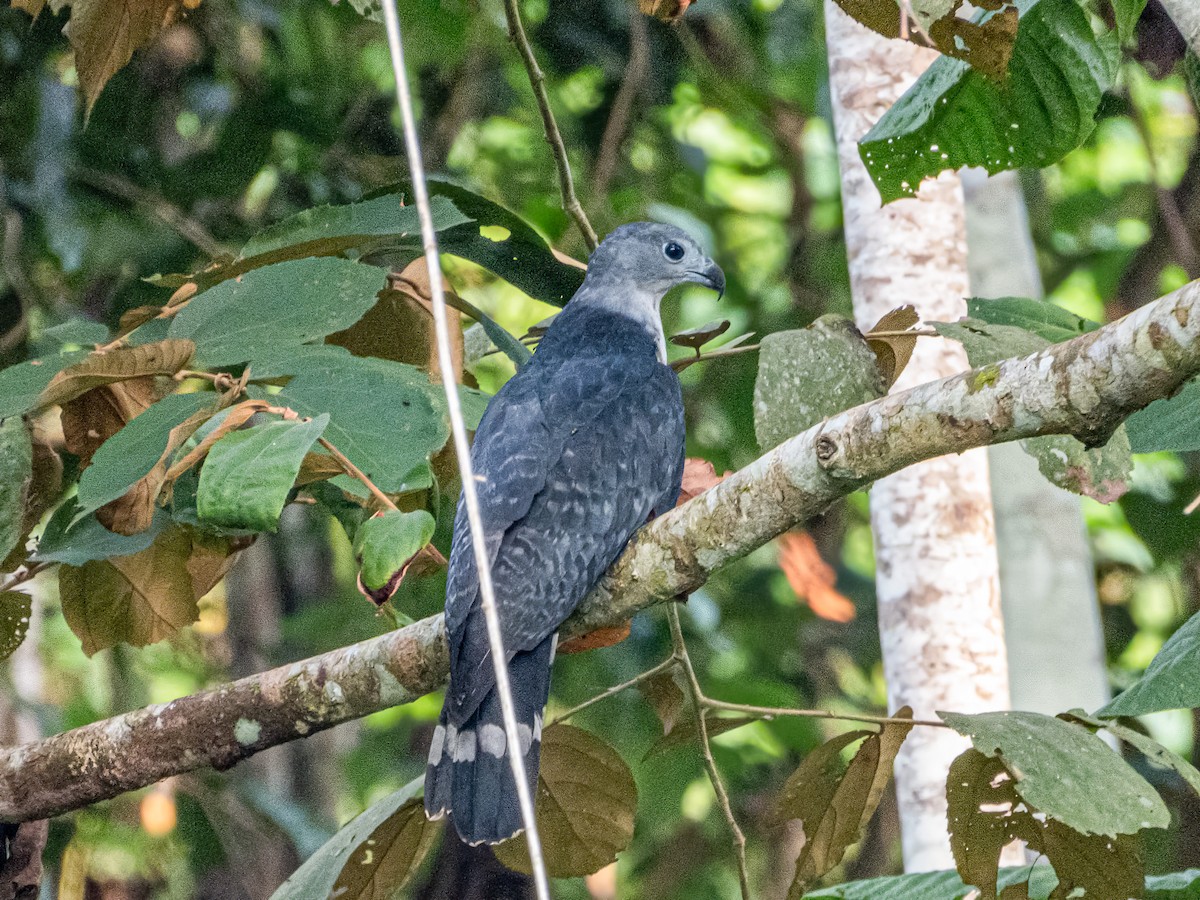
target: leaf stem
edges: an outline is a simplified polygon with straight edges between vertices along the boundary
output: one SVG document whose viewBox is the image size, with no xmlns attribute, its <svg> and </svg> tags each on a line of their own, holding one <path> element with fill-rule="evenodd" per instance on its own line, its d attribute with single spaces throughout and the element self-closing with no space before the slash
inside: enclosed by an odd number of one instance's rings
<svg viewBox="0 0 1200 900">
<path fill-rule="evenodd" d="M 14 572 L 10 578 L 2 584 L 0 584 L 0 593 L 9 591 L 31 580 L 43 571 L 50 567 L 54 563 L 44 562 L 37 562 L 23 567 Z"/>
<path fill-rule="evenodd" d="M 346 474 L 362 483 L 381 504 L 386 509 L 398 512 L 398 508 L 391 498 L 386 494 L 364 473 L 335 446 L 323 436 L 318 439 L 318 443 L 327 450 L 343 469 Z"/>
<path fill-rule="evenodd" d="M 566 149 L 551 108 L 545 84 L 545 78 L 523 28 L 517 0 L 505 0 L 505 9 L 510 39 L 516 44 L 524 62 L 543 122 L 546 140 L 550 145 L 556 166 L 563 208 L 573 220 L 581 233 L 589 250 L 594 250 L 598 243 L 597 236 L 577 197 Z"/>
<path fill-rule="evenodd" d="M 733 813 L 728 795 L 712 755 L 705 718 L 706 706 L 709 702 L 703 693 L 692 665 L 682 633 L 677 604 L 669 604 L 667 612 L 674 650 L 673 659 L 678 661 L 685 676 L 685 689 L 692 699 L 700 747 L 709 777 L 726 820 L 732 833 L 737 863 L 742 900 L 752 900 L 745 854 L 746 839 Z"/>
<path fill-rule="evenodd" d="M 764 707 L 721 701 L 705 697 L 702 702 L 705 707 L 714 710 L 736 712 L 768 719 L 783 716 L 826 719 L 869 723 L 882 725 L 887 724 L 921 725 L 931 727 L 948 728 L 947 724 L 939 720 L 917 720 L 887 716 L 876 716 L 864 714 L 846 714 L 825 710 Z"/>
<path fill-rule="evenodd" d="M 554 724 L 564 721 L 589 707 L 650 679 L 664 671 L 674 668 L 678 663 L 677 657 L 673 655 L 665 660 L 635 677 L 617 685 L 613 686 L 555 717 L 550 724 Z"/>
</svg>

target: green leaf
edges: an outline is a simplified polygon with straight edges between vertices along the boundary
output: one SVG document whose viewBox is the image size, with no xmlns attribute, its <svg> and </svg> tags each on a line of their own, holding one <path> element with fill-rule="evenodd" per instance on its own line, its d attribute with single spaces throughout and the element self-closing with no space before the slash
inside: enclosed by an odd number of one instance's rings
<svg viewBox="0 0 1200 900">
<path fill-rule="evenodd" d="M 1173 771 L 1200 796 L 1200 770 L 1187 760 L 1162 745 L 1149 736 L 1117 722 L 1089 716 L 1079 710 L 1071 710 L 1065 717 L 1082 722 L 1095 728 L 1104 728 L 1114 736 L 1132 745 L 1151 762 L 1162 769 Z"/>
<path fill-rule="evenodd" d="M 445 444 L 449 434 L 441 385 L 432 385 L 424 372 L 406 364 L 364 357 L 327 357 L 313 362 L 281 391 L 277 401 L 309 417 L 328 412 L 330 420 L 325 436 L 383 491 L 393 493 L 416 489 L 428 483 L 428 458 Z M 334 479 L 335 484 L 360 492 L 347 476 Z"/>
<path fill-rule="evenodd" d="M 1120 48 L 1114 34 L 1095 35 L 1086 13 L 1078 4 L 1049 0 L 1016 0 L 1022 14 L 1006 80 L 996 83 L 960 60 L 940 57 L 885 114 L 860 142 L 860 154 L 885 203 L 914 194 L 924 178 L 965 166 L 982 166 L 990 173 L 1026 166 L 1047 167 L 1078 146 L 1091 134 L 1101 98 L 1116 76 Z"/>
<path fill-rule="evenodd" d="M 58 372 L 78 362 L 87 355 L 87 351 L 80 350 L 57 354 L 50 354 L 0 370 L 0 420 L 27 412 L 38 404 L 38 398 Z"/>
<path fill-rule="evenodd" d="M 962 343 L 972 367 L 989 366 L 1005 359 L 1030 355 L 1046 348 L 1051 344 L 1048 340 L 1020 326 L 1004 324 L 991 324 L 975 317 L 968 317 L 952 323 L 936 322 L 927 323 L 942 336 Z"/>
<path fill-rule="evenodd" d="M 1200 897 L 1200 869 L 1191 869 L 1186 871 L 1151 877 L 1146 878 L 1147 896 L 1146 900 L 1195 900 Z"/>
<path fill-rule="evenodd" d="M 759 352 L 759 366 L 754 395 L 755 430 L 760 447 L 765 451 L 800 433 L 829 416 L 886 394 L 873 352 L 850 320 L 842 316 L 825 315 L 805 329 L 772 333 L 763 338 Z"/>
<path fill-rule="evenodd" d="M 1178 452 L 1200 450 L 1200 379 L 1194 379 L 1187 382 L 1174 397 L 1157 400 L 1130 416 L 1125 423 L 1133 452 L 1144 453 L 1168 450 Z"/>
<path fill-rule="evenodd" d="M 144 646 L 170 637 L 198 618 L 198 592 L 188 565 L 194 544 L 184 528 L 173 525 L 161 532 L 150 546 L 139 553 L 89 562 L 80 567 L 65 565 L 59 570 L 59 587 L 64 618 L 82 642 L 84 652 L 90 656 L 117 643 Z"/>
<path fill-rule="evenodd" d="M 407 512 L 388 510 L 381 515 L 366 519 L 357 530 L 354 548 L 361 567 L 360 576 L 364 585 L 372 591 L 381 590 L 432 539 L 436 522 L 426 510 Z"/>
<path fill-rule="evenodd" d="M 172 394 L 160 399 L 105 441 L 95 453 L 80 478 L 77 497 L 79 508 L 77 516 L 83 516 L 120 497 L 157 465 L 167 450 L 172 430 L 192 416 L 207 407 L 214 411 L 219 397 L 207 391 L 185 394 Z"/>
<path fill-rule="evenodd" d="M 973 318 L 994 325 L 1014 326 L 1036 334 L 1051 343 L 1067 340 L 1098 329 L 1099 324 L 1078 316 L 1050 302 L 1026 298 L 1006 297 L 986 299 L 967 298 L 968 315 Z"/>
<path fill-rule="evenodd" d="M 292 259 L 336 255 L 351 250 L 366 251 L 404 246 L 418 249 L 423 245 L 416 205 L 404 205 L 404 196 L 396 192 L 355 203 L 314 207 L 291 216 L 255 235 L 241 250 L 239 261 L 270 255 L 261 265 Z M 431 205 L 435 226 L 438 231 L 471 222 L 445 197 L 431 197 Z"/>
<path fill-rule="evenodd" d="M 41 337 L 62 345 L 70 344 L 77 345 L 90 349 L 94 345 L 105 343 L 109 340 L 109 328 L 102 323 L 82 318 L 75 318 L 41 331 Z"/>
<path fill-rule="evenodd" d="M 1165 828 L 1169 823 L 1169 812 L 1151 785 L 1100 739 L 1080 726 L 1037 713 L 1018 711 L 970 715 L 938 712 L 947 725 L 971 739 L 975 748 L 985 755 L 999 758 L 1013 775 L 1017 792 L 1031 807 L 1081 833 L 1112 836 L 1135 833 L 1144 828 Z"/>
<path fill-rule="evenodd" d="M 1146 0 L 1111 0 L 1115 15 L 1118 36 L 1122 44 L 1128 43 L 1134 38 L 1136 27 L 1146 5 Z"/>
<path fill-rule="evenodd" d="M 460 385 L 458 385 L 458 394 L 466 428 L 474 431 L 478 426 L 493 396 L 479 390 Z"/>
<path fill-rule="evenodd" d="M 450 199 L 456 208 L 472 219 L 471 223 L 446 230 L 439 237 L 440 251 L 462 257 L 482 266 L 534 298 L 561 308 L 582 284 L 585 272 L 581 269 L 559 261 L 554 255 L 548 243 L 526 222 L 500 205 L 442 178 L 433 177 L 428 180 L 430 195 Z M 488 236 L 480 233 L 486 227 Z"/>
<path fill-rule="evenodd" d="M 0 661 L 7 659 L 23 642 L 28 631 L 32 610 L 31 595 L 17 591 L 0 591 Z"/>
<path fill-rule="evenodd" d="M 1136 716 L 1169 709 L 1190 709 L 1200 707 L 1200 636 L 1200 613 L 1194 615 L 1172 635 L 1151 662 L 1143 677 L 1097 712 L 1096 716 L 1107 717 Z"/>
<path fill-rule="evenodd" d="M 249 272 L 237 279 L 227 280 L 196 296 L 172 319 L 169 332 L 172 337 L 192 339 L 196 345 L 196 366 L 214 367 L 240 364 L 263 352 L 277 353 L 282 347 L 306 343 L 351 326 L 375 304 L 377 293 L 385 286 L 385 270 L 338 258 L 314 258 L 281 263 Z"/>
<path fill-rule="evenodd" d="M 225 527 L 242 528 L 258 531 L 275 531 L 283 508 L 293 487 L 304 456 L 327 428 L 329 416 L 322 413 L 308 421 L 286 420 L 257 425 L 226 435 L 214 444 L 201 469 L 197 499 L 198 514 L 201 520 Z"/>
<path fill-rule="evenodd" d="M 536 805 L 536 815 L 548 873 L 555 878 L 577 877 L 591 874 L 615 860 L 618 853 L 627 847 L 632 837 L 637 803 L 637 788 L 630 770 L 615 750 L 596 735 L 582 729 L 561 723 L 548 726 L 543 733 Z M 527 842 L 522 834 L 493 848 L 497 858 L 508 867 L 526 873 L 530 872 Z"/>
<path fill-rule="evenodd" d="M 395 896 L 419 868 L 442 827 L 441 823 L 426 821 L 420 794 L 423 788 L 423 776 L 373 804 L 342 828 L 322 846 L 271 895 L 271 900 L 328 900 L 331 896 L 347 900 L 362 900 Z"/>
<path fill-rule="evenodd" d="M 844 770 L 834 756 L 853 739 L 845 735 L 835 738 L 831 748 L 823 749 L 816 763 L 808 767 L 802 766 L 787 786 L 780 812 L 782 816 L 801 815 L 806 839 L 796 863 L 795 876 L 788 894 L 789 900 L 798 900 L 812 882 L 839 864 L 849 846 L 858 840 L 861 832 L 873 814 L 890 779 L 895 758 L 911 728 L 911 724 L 887 723 L 878 732 L 868 735 Z M 804 784 L 816 784 L 826 778 L 814 797 L 802 796 Z M 899 718 L 911 718 L 912 710 L 906 706 L 895 713 Z"/>
<path fill-rule="evenodd" d="M 150 529 L 134 535 L 120 535 L 108 530 L 91 514 L 76 522 L 79 505 L 73 496 L 61 505 L 47 524 L 32 559 L 39 562 L 56 562 L 74 566 L 81 566 L 90 561 L 134 554 L 146 550 L 170 521 L 170 516 L 162 509 L 155 511 Z"/>
<path fill-rule="evenodd" d="M 33 473 L 33 450 L 31 437 L 24 421 L 17 416 L 0 421 L 0 560 L 5 559 L 21 540 L 24 531 L 25 507 L 27 496 Z"/>
<path fill-rule="evenodd" d="M 460 297 L 454 297 L 453 301 L 448 295 L 447 303 L 475 320 L 482 328 L 494 346 L 502 352 L 519 368 L 532 358 L 532 351 L 506 329 L 477 307 Z"/>
<path fill-rule="evenodd" d="M 642 757 L 643 761 L 682 746 L 695 746 L 698 740 L 698 732 L 694 718 L 689 718 L 676 724 L 671 730 L 655 741 Z M 762 720 L 755 718 L 743 717 L 706 718 L 706 730 L 710 739 L 714 737 Z"/>
</svg>

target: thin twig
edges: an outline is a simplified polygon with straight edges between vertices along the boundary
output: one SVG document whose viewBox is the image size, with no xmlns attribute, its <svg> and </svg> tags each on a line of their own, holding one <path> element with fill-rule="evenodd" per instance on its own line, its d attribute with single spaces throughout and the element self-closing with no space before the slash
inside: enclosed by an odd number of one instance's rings
<svg viewBox="0 0 1200 900">
<path fill-rule="evenodd" d="M 685 675 L 685 688 L 691 697 L 696 714 L 697 731 L 701 750 L 707 770 L 719 803 L 732 833 L 737 861 L 742 900 L 750 900 L 751 896 L 745 853 L 745 837 L 733 813 L 728 795 L 712 755 L 705 716 L 706 700 L 691 663 L 681 629 L 677 604 L 670 604 L 667 611 L 675 657 L 679 663 Z"/>
<path fill-rule="evenodd" d="M 349 476 L 359 480 L 382 505 L 388 510 L 397 511 L 398 507 L 379 487 L 334 445 L 324 437 L 319 437 L 317 442 L 327 450 Z"/>
<path fill-rule="evenodd" d="M 505 9 L 510 39 L 516 44 L 524 62 L 543 122 L 545 134 L 555 160 L 563 208 L 573 220 L 580 231 L 589 250 L 594 250 L 598 243 L 597 236 L 577 197 L 566 149 L 551 108 L 545 84 L 545 78 L 523 28 L 517 0 L 505 0 Z"/>
<path fill-rule="evenodd" d="M 497 692 L 501 703 L 510 764 L 521 810 L 534 882 L 539 900 L 552 900 L 537 824 L 533 799 L 527 778 L 511 688 L 504 644 L 496 601 L 466 429 L 455 380 L 442 271 L 405 65 L 400 22 L 395 0 L 384 0 L 383 9 L 398 102 L 403 122 L 403 133 L 415 201 L 420 221 L 434 316 L 439 363 L 448 409 L 479 582 L 481 606 L 486 623 Z M 515 14 L 515 2 L 509 4 Z"/>
<path fill-rule="evenodd" d="M 1144 145 L 1149 165 L 1152 188 L 1155 194 L 1160 214 L 1176 259 L 1190 277 L 1194 277 L 1200 269 L 1200 251 L 1197 247 L 1172 190 L 1161 184 L 1159 168 L 1148 123 L 1142 110 L 1131 96 L 1129 100 L 1130 117 Z"/>
<path fill-rule="evenodd" d="M 166 199 L 147 190 L 120 175 L 88 168 L 75 168 L 70 173 L 72 177 L 97 189 L 129 202 L 163 222 L 210 257 L 228 255 L 233 251 L 214 238 L 200 222 Z"/>
<path fill-rule="evenodd" d="M 708 709 L 723 711 L 737 712 L 752 716 L 770 719 L 781 716 L 825 719 L 860 722 L 883 725 L 890 724 L 918 725 L 931 727 L 948 728 L 947 724 L 939 720 L 918 720 L 886 716 L 878 716 L 863 714 L 846 714 L 825 710 L 764 707 L 721 701 L 706 697 L 702 701 Z"/>
<path fill-rule="evenodd" d="M 894 337 L 925 336 L 934 337 L 938 336 L 938 332 L 933 329 L 925 329 L 913 328 L 915 329 L 895 330 L 883 330 L 866 332 L 862 335 L 866 339 L 870 339 Z"/>
<path fill-rule="evenodd" d="M 734 346 L 728 349 L 719 349 L 705 353 L 700 353 L 693 357 L 687 357 L 670 362 L 669 364 L 677 373 L 697 363 L 717 358 L 726 357 L 759 350 L 760 344 Z"/>
<path fill-rule="evenodd" d="M 559 723 L 596 704 L 630 688 L 637 686 L 664 671 L 671 669 L 678 665 L 678 659 L 673 655 L 662 662 L 634 677 L 620 684 L 613 686 L 555 717 L 549 724 Z"/>
<path fill-rule="evenodd" d="M 54 563 L 46 562 L 37 562 L 22 567 L 12 574 L 9 579 L 0 585 L 0 593 L 9 591 L 31 580 Z"/>
<path fill-rule="evenodd" d="M 629 4 L 630 20 L 630 40 L 628 64 L 617 92 L 599 145 L 600 149 L 594 166 L 593 177 L 595 196 L 605 197 L 632 119 L 635 101 L 642 88 L 649 66 L 649 43 L 645 16 L 635 4 Z"/>
</svg>

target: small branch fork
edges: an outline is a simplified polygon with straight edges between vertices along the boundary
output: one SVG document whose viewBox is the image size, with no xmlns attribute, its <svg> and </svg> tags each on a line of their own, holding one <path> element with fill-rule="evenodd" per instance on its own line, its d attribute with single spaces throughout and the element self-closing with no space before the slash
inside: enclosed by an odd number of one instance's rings
<svg viewBox="0 0 1200 900">
<path fill-rule="evenodd" d="M 524 30 L 519 11 L 518 0 L 505 0 L 505 10 L 510 38 L 516 45 L 524 62 L 543 122 L 546 139 L 550 145 L 556 166 L 563 208 L 577 226 L 590 252 L 595 249 L 598 243 L 597 235 L 579 201 L 576 192 L 565 145 L 553 114 L 545 84 L 545 78 Z"/>
<path fill-rule="evenodd" d="M 699 744 L 706 769 L 723 814 L 732 834 L 743 900 L 749 900 L 751 893 L 745 854 L 746 839 L 734 815 L 729 798 L 712 754 L 706 718 L 710 712 L 736 712 L 747 716 L 769 720 L 782 716 L 863 722 L 880 725 L 895 723 L 941 728 L 949 727 L 941 720 L 923 720 L 859 714 L 845 714 L 824 710 L 765 707 L 720 701 L 704 695 L 683 637 L 677 604 L 669 604 L 667 611 L 673 650 L 671 655 L 661 662 L 631 679 L 611 687 L 556 716 L 551 724 L 561 722 L 592 706 L 610 698 L 630 688 L 637 687 L 662 673 L 677 670 L 683 674 L 683 688 L 692 704 Z"/>
</svg>

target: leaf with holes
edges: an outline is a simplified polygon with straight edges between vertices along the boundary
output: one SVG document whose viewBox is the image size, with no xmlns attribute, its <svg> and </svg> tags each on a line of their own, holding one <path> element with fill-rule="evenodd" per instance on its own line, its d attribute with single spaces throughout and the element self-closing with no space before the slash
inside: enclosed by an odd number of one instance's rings
<svg viewBox="0 0 1200 900">
<path fill-rule="evenodd" d="M 428 485 L 428 459 L 445 445 L 449 432 L 442 387 L 431 384 L 426 374 L 411 366 L 385 360 L 354 357 L 323 357 L 312 362 L 283 389 L 276 399 L 306 417 L 329 413 L 330 421 L 325 436 L 382 490 L 392 494 Z M 333 482 L 344 489 L 360 492 L 363 488 L 347 476 L 341 476 Z"/>
<path fill-rule="evenodd" d="M 1196 664 L 1200 656 L 1200 613 L 1196 613 L 1172 635 L 1151 662 L 1143 676 L 1095 714 L 1102 717 L 1136 716 L 1169 709 L 1191 709 L 1200 707 L 1200 667 Z"/>
<path fill-rule="evenodd" d="M 385 286 L 385 270 L 338 258 L 312 258 L 282 263 L 248 272 L 239 278 L 225 281 L 194 297 L 171 321 L 169 333 L 173 338 L 185 338 L 195 342 L 197 365 L 207 367 L 240 364 L 263 352 L 278 353 L 283 346 L 305 344 L 352 325 L 376 304 L 376 294 Z"/>
<path fill-rule="evenodd" d="M 17 416 L 0 421 L 0 560 L 5 559 L 17 546 L 24 534 L 24 526 L 26 502 L 33 475 L 33 446 L 29 431 L 24 421 Z"/>
<path fill-rule="evenodd" d="M 200 519 L 223 527 L 265 531 L 276 531 L 281 512 L 293 487 L 304 456 L 321 436 L 329 422 L 329 415 L 323 414 L 309 421 L 286 420 L 266 423 L 228 434 L 213 445 L 200 472 L 197 506 Z"/>
<path fill-rule="evenodd" d="M 441 251 L 467 259 L 487 269 L 534 298 L 562 307 L 582 284 L 584 276 L 583 265 L 562 263 L 545 240 L 525 221 L 500 205 L 442 178 L 433 177 L 427 182 L 431 196 L 446 198 L 472 222 L 445 230 L 438 238 Z"/>
<path fill-rule="evenodd" d="M 31 595 L 17 591 L 0 591 L 0 662 L 12 655 L 24 640 L 29 628 L 32 611 Z"/>
<path fill-rule="evenodd" d="M 81 361 L 57 373 L 38 397 L 37 406 L 61 405 L 94 389 L 131 380 L 153 376 L 171 376 L 185 368 L 193 356 L 195 347 L 189 339 L 171 339 L 89 355 Z"/>
<path fill-rule="evenodd" d="M 419 778 L 378 801 L 343 827 L 326 842 L 271 895 L 271 900 L 327 900 L 331 897 L 354 900 L 394 896 L 420 867 L 443 825 L 426 820 L 420 795 L 424 780 Z"/>
<path fill-rule="evenodd" d="M 1102 96 L 1115 80 L 1120 53 L 1115 33 L 1095 34 L 1086 12 L 1077 4 L 1048 0 L 1016 0 L 1022 14 L 1005 81 L 997 83 L 958 59 L 938 58 L 885 114 L 859 143 L 860 154 L 885 203 L 915 194 L 923 179 L 964 166 L 982 166 L 990 173 L 1027 166 L 1042 167 L 1053 164 L 1091 135 Z"/>
<path fill-rule="evenodd" d="M 796 863 L 795 876 L 788 893 L 789 900 L 799 900 L 808 886 L 839 863 L 850 845 L 858 840 L 862 829 L 873 815 L 890 777 L 895 758 L 912 724 L 887 723 L 877 732 L 866 737 L 851 760 L 838 777 L 840 761 L 833 758 L 840 749 L 854 740 L 844 735 L 834 740 L 832 749 L 827 745 L 803 777 L 789 782 L 790 792 L 787 788 L 778 814 L 789 819 L 798 814 L 803 822 L 806 839 Z M 824 775 L 825 779 L 815 796 L 802 796 L 801 781 L 811 782 Z M 896 718 L 911 718 L 912 710 L 905 706 L 895 713 Z"/>
<path fill-rule="evenodd" d="M 886 391 L 873 353 L 852 322 L 844 317 L 826 314 L 805 329 L 773 333 L 763 338 L 759 354 L 759 366 L 754 393 L 755 428 L 760 448 L 768 450 L 829 416 L 882 396 Z"/>
<path fill-rule="evenodd" d="M 1037 713 L 1019 711 L 972 714 L 938 713 L 948 726 L 968 737 L 979 752 L 1000 759 L 1015 778 L 1015 790 L 1026 803 L 1079 833 L 1111 836 L 1135 833 L 1145 828 L 1165 828 L 1169 822 L 1169 812 L 1151 785 L 1106 744 L 1083 727 Z"/>
<path fill-rule="evenodd" d="M 593 873 L 616 859 L 632 838 L 637 801 L 637 789 L 629 768 L 613 748 L 593 734 L 582 729 L 559 723 L 547 727 L 543 733 L 536 805 L 536 816 L 549 876 L 558 878 L 579 877 Z M 527 843 L 523 834 L 494 847 L 497 858 L 508 867 L 518 871 L 530 873 Z"/>
<path fill-rule="evenodd" d="M 1013 779 L 1001 760 L 986 755 L 969 747 L 951 763 L 946 783 L 947 813 L 951 848 L 957 869 L 964 882 L 978 887 L 983 897 L 996 897 L 998 882 L 998 868 L 1002 849 L 1014 839 L 1013 817 L 1021 813 L 1016 812 L 1020 801 L 1013 788 Z"/>
<path fill-rule="evenodd" d="M 77 496 L 79 507 L 78 516 L 86 515 L 122 497 L 159 467 L 163 470 L 156 482 L 147 485 L 147 499 L 151 511 L 165 472 L 164 457 L 170 451 L 177 448 L 201 422 L 193 418 L 202 411 L 215 412 L 218 396 L 207 391 L 187 394 L 173 394 L 160 399 L 101 444 L 81 476 Z M 149 525 L 149 511 L 137 517 L 145 520 L 145 526 L 129 530 L 105 523 L 114 530 L 124 534 L 136 533 Z M 180 428 L 186 423 L 190 425 L 189 429 Z"/>
</svg>

